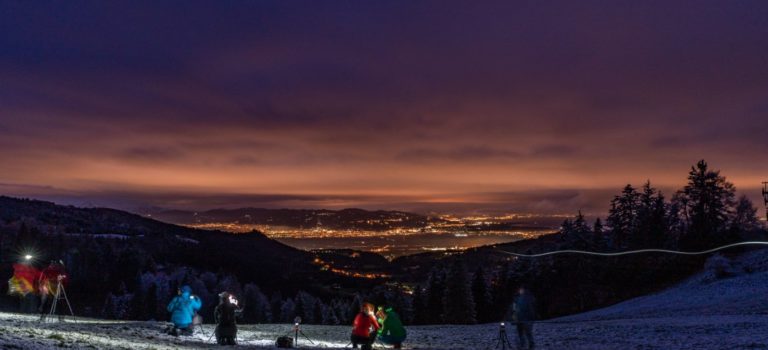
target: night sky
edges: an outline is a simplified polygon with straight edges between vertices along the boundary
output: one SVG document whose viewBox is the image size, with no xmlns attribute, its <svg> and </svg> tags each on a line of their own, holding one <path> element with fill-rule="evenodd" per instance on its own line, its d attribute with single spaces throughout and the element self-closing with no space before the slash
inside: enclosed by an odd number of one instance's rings
<svg viewBox="0 0 768 350">
<path fill-rule="evenodd" d="M 354 207 L 415 210 L 495 210 L 550 213 L 605 212 L 611 196 L 627 183 L 641 184 L 648 179 L 668 193 L 684 184 L 688 168 L 702 157 L 734 182 L 740 192 L 759 199 L 759 183 L 768 179 L 768 2 L 764 1 L 405 1 L 179 1 L 86 2 L 0 1 L 0 193 L 56 200 L 65 203 L 119 207 L 154 206 L 203 209 L 217 207 Z"/>
</svg>

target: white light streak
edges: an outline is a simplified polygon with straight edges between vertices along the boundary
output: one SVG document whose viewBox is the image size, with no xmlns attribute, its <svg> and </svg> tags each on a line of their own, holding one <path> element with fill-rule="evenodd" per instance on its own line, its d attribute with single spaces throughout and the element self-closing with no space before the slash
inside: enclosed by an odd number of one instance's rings
<svg viewBox="0 0 768 350">
<path fill-rule="evenodd" d="M 601 256 L 618 256 L 634 254 L 649 253 L 662 253 L 684 255 L 702 255 L 738 246 L 757 245 L 764 245 L 768 246 L 768 242 L 764 241 L 749 241 L 745 242 L 740 242 L 722 246 L 702 251 L 697 251 L 691 252 L 671 250 L 661 249 L 645 249 L 617 252 L 606 253 L 580 250 L 561 250 L 535 254 L 526 254 L 511 252 L 499 249 L 496 249 L 500 252 L 519 257 L 533 258 L 561 254 L 577 254 Z"/>
</svg>

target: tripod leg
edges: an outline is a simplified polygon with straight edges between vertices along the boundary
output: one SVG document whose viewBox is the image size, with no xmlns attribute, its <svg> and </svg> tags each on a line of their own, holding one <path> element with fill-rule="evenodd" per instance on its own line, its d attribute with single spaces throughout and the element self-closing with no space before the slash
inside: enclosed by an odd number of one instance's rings
<svg viewBox="0 0 768 350">
<path fill-rule="evenodd" d="M 299 331 L 304 338 L 308 340 L 313 346 L 314 344 L 314 343 L 306 334 L 305 335 L 303 331 L 299 330 Z"/>
<path fill-rule="evenodd" d="M 57 285 L 56 292 L 55 292 L 51 302 L 52 302 L 51 308 L 49 313 L 49 317 L 55 315 L 58 302 L 60 296 L 61 286 L 60 281 Z"/>
<path fill-rule="evenodd" d="M 63 293 L 64 299 L 67 305 L 70 312 L 70 315 L 74 317 L 73 309 L 72 309 L 65 290 L 63 285 L 61 285 L 61 292 Z"/>
</svg>

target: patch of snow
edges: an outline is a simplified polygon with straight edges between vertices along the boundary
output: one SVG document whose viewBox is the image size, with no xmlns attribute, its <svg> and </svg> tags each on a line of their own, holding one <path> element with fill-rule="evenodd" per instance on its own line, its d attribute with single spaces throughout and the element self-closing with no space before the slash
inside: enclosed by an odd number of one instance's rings
<svg viewBox="0 0 768 350">
<path fill-rule="evenodd" d="M 713 279 L 710 270 L 700 273 L 672 288 L 655 294 L 637 298 L 599 310 L 537 323 L 533 329 L 538 349 L 591 349 L 598 350 L 621 349 L 768 349 L 768 271 L 768 249 L 745 254 L 732 262 L 736 273 L 727 278 Z M 115 321 L 75 318 L 68 318 L 63 322 L 39 322 L 36 316 L 0 313 L 0 349 L 46 349 L 63 347 L 77 349 L 220 349 L 210 337 L 214 325 L 206 325 L 192 337 L 173 337 L 162 332 L 168 323 L 160 322 Z M 485 324 L 468 326 L 448 325 L 420 326 L 408 327 L 408 338 L 404 344 L 406 349 L 496 349 L 499 324 Z M 290 324 L 239 325 L 238 341 L 242 349 L 274 349 L 275 340 L 282 335 L 293 336 Z M 300 336 L 299 349 L 342 349 L 349 346 L 350 326 L 326 326 L 304 325 L 303 332 L 313 340 L 313 345 Z M 513 345 L 516 341 L 516 329 L 511 323 L 507 329 L 508 338 Z"/>
<path fill-rule="evenodd" d="M 176 234 L 175 238 L 183 242 L 185 242 L 193 244 L 197 244 L 201 243 L 197 240 L 177 235 Z"/>
</svg>

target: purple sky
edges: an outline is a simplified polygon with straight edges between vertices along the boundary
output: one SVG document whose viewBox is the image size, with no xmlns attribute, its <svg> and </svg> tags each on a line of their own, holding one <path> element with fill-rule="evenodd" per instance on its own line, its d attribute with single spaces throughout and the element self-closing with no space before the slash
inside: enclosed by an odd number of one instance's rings
<svg viewBox="0 0 768 350">
<path fill-rule="evenodd" d="M 274 207 L 356 207 L 419 210 L 495 210 L 551 213 L 604 212 L 611 196 L 627 183 L 640 184 L 648 179 L 669 193 L 684 184 L 688 168 L 703 157 L 753 199 L 759 198 L 758 187 L 768 176 L 768 1 L 571 1 L 377 1 L 213 1 L 79 2 L 8 1 L 0 3 L 0 194 L 39 197 L 69 203 L 127 208 L 148 205 L 185 208 L 253 206 Z"/>
</svg>

